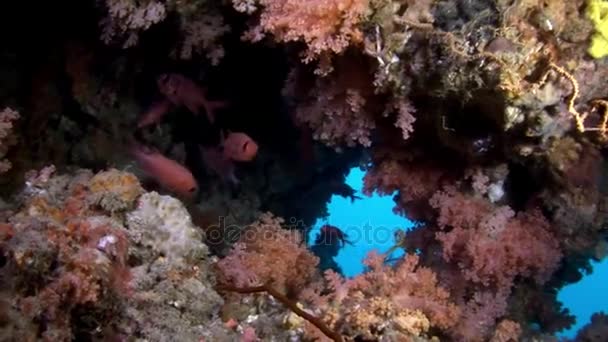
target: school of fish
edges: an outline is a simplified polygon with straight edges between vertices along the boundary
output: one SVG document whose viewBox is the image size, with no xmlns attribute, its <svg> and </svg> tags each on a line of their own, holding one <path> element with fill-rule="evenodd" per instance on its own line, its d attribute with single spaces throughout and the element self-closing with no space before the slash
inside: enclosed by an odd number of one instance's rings
<svg viewBox="0 0 608 342">
<path fill-rule="evenodd" d="M 159 123 L 165 114 L 170 111 L 172 107 L 184 107 L 198 116 L 202 107 L 211 125 L 215 122 L 217 110 L 225 106 L 224 102 L 208 100 L 206 89 L 199 86 L 193 81 L 182 75 L 171 73 L 160 74 L 157 80 L 157 87 L 164 98 L 154 104 L 138 118 L 137 129 L 141 129 Z M 197 182 L 191 171 L 176 161 L 164 156 L 160 151 L 133 140 L 130 147 L 129 151 L 141 169 L 163 187 L 184 199 L 191 199 L 195 197 L 199 189 Z M 256 157 L 258 150 L 258 144 L 244 132 L 229 132 L 225 137 L 222 133 L 219 146 L 199 146 L 202 158 L 207 167 L 223 179 L 230 182 L 237 184 L 238 180 L 234 173 L 234 162 L 246 162 L 251 161 Z"/>
</svg>

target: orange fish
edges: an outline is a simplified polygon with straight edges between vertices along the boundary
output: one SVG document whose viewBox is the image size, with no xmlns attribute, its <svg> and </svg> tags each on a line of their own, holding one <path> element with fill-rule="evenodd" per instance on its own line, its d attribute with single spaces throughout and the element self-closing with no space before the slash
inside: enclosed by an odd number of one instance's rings
<svg viewBox="0 0 608 342">
<path fill-rule="evenodd" d="M 224 156 L 228 159 L 236 161 L 251 161 L 257 155 L 258 147 L 257 143 L 250 137 L 247 134 L 238 132 L 231 132 L 222 142 Z"/>
<path fill-rule="evenodd" d="M 186 199 L 192 199 L 196 194 L 198 189 L 198 185 L 191 172 L 185 167 L 173 160 L 166 157 L 156 150 L 134 142 L 131 148 L 131 153 L 137 161 L 139 165 L 145 173 L 156 180 L 163 187 Z"/>
<path fill-rule="evenodd" d="M 193 81 L 181 75 L 173 73 L 166 73 L 160 75 L 157 79 L 157 85 L 160 92 L 173 104 L 179 106 L 183 105 L 193 113 L 198 114 L 201 107 L 205 109 L 207 117 L 212 124 L 215 120 L 215 111 L 220 108 L 225 106 L 225 102 L 215 101 L 210 101 L 207 97 L 206 90 L 200 87 Z"/>
</svg>

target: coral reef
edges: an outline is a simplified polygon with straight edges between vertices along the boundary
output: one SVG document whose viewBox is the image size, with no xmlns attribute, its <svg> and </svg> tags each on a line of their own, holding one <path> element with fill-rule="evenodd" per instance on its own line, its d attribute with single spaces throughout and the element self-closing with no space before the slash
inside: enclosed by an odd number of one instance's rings
<svg viewBox="0 0 608 342">
<path fill-rule="evenodd" d="M 19 206 L 11 212 L 6 212 L 7 222 L 3 223 L 1 248 L 5 262 L 2 268 L 3 326 L 7 328 L 6 337 L 55 341 L 98 338 L 119 338 L 137 335 L 147 339 L 161 341 L 173 336 L 185 341 L 195 341 L 203 337 L 214 338 L 207 325 L 218 324 L 217 335 L 229 334 L 219 321 L 219 310 L 224 300 L 213 290 L 214 283 L 208 249 L 202 241 L 202 232 L 193 225 L 187 212 L 178 200 L 152 192 L 145 193 L 133 175 L 115 170 L 109 170 L 94 174 L 85 170 L 72 174 L 56 175 L 53 166 L 37 172 L 31 172 Z"/>
<path fill-rule="evenodd" d="M 19 118 L 19 114 L 15 111 L 10 108 L 5 108 L 0 114 L 1 125 L 0 126 L 0 158 L 2 158 L 0 161 L 0 173 L 3 173 L 9 170 L 12 166 L 11 162 L 5 159 L 4 158 L 7 154 L 10 147 L 16 144 L 16 138 L 12 135 L 11 131 L 14 125 L 13 122 Z"/>
<path fill-rule="evenodd" d="M 607 254 L 608 164 L 605 157 L 608 138 L 608 95 L 602 85 L 607 76 L 606 1 L 482 0 L 239 0 L 227 1 L 127 0 L 67 1 L 57 3 L 7 2 L 0 5 L 0 31 L 4 39 L 1 57 L 0 168 L 1 338 L 8 340 L 121 340 L 132 338 L 153 341 L 295 340 L 462 341 L 546 340 L 572 325 L 574 319 L 556 298 L 561 287 L 577 281 Z M 394 194 L 394 212 L 414 220 L 417 227 L 399 234 L 395 248 L 406 251 L 397 261 L 376 253 L 369 254 L 366 273 L 344 279 L 331 259 L 337 248 L 325 254 L 305 246 L 310 225 L 327 214 L 327 203 L 333 194 L 357 200 L 344 178 L 351 167 L 365 169 L 364 194 Z M 576 339 L 582 341 L 601 338 L 606 316 L 598 313 Z M 325 227 L 337 235 L 341 227 Z"/>
</svg>

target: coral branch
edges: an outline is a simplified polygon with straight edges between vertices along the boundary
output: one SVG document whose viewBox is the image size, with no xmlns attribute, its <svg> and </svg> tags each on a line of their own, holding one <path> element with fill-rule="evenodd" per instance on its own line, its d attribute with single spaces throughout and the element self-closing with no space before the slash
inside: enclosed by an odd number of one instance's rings
<svg viewBox="0 0 608 342">
<path fill-rule="evenodd" d="M 296 314 L 310 322 L 328 337 L 337 342 L 342 342 L 343 340 L 342 336 L 329 328 L 318 318 L 301 309 L 284 295 L 270 286 L 266 285 L 251 287 L 236 287 L 228 285 L 221 285 L 216 287 L 216 291 L 228 291 L 243 294 L 248 294 L 266 292 L 275 298 L 286 306 Z"/>
</svg>

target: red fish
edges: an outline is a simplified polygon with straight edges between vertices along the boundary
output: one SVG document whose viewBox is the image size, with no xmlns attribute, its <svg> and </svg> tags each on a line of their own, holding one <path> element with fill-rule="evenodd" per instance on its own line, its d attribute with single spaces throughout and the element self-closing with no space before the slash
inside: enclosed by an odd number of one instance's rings
<svg viewBox="0 0 608 342">
<path fill-rule="evenodd" d="M 186 168 L 177 162 L 162 155 L 159 151 L 134 142 L 130 151 L 144 172 L 148 175 L 156 180 L 163 187 L 186 199 L 192 199 L 196 194 L 198 189 L 198 185 L 191 172 Z"/>
<path fill-rule="evenodd" d="M 212 124 L 215 120 L 215 111 L 220 108 L 225 106 L 225 102 L 215 101 L 210 101 L 207 97 L 206 90 L 200 87 L 193 81 L 181 75 L 173 73 L 166 73 L 160 75 L 157 79 L 157 85 L 160 92 L 173 104 L 179 106 L 183 105 L 193 113 L 198 114 L 201 107 L 205 109 L 207 117 Z"/>
<path fill-rule="evenodd" d="M 222 142 L 224 156 L 228 159 L 236 161 L 250 161 L 254 159 L 257 154 L 258 146 L 256 142 L 250 137 L 247 134 L 239 132 L 231 132 Z"/>
</svg>

